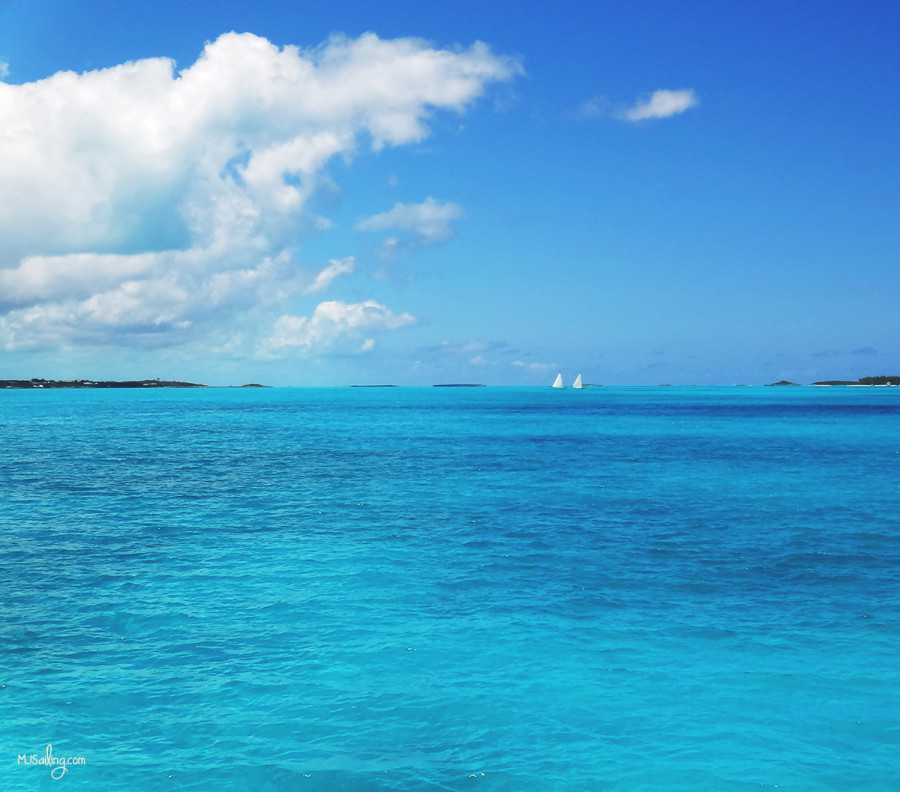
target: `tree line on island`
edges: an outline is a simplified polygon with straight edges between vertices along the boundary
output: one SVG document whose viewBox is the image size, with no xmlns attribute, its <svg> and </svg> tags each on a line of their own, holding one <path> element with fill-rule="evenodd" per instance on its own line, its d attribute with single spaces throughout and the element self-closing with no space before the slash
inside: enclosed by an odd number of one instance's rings
<svg viewBox="0 0 900 792">
<path fill-rule="evenodd" d="M 28 380 L 0 380 L 0 388 L 13 389 L 101 388 L 141 388 L 145 387 L 164 388 L 202 388 L 207 386 L 195 383 L 155 379 L 151 380 L 127 381 L 110 381 L 74 380 L 64 381 L 33 378 Z"/>
<path fill-rule="evenodd" d="M 819 386 L 887 386 L 900 385 L 900 375 L 892 376 L 871 376 L 861 378 L 855 381 L 845 380 L 832 380 L 813 382 L 812 385 Z M 799 384 L 786 380 L 782 380 L 775 383 L 771 383 L 772 386 L 795 386 Z"/>
</svg>

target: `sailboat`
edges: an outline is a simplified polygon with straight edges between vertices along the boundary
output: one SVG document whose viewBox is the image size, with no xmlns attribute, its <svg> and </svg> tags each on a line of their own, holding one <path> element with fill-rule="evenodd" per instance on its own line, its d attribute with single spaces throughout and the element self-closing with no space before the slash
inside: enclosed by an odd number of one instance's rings
<svg viewBox="0 0 900 792">
<path fill-rule="evenodd" d="M 565 388 L 563 382 L 561 373 L 558 374 L 554 382 L 552 387 L 555 388 L 561 389 Z"/>
<path fill-rule="evenodd" d="M 576 378 L 574 382 L 572 387 L 576 389 L 582 389 L 584 386 L 582 380 L 582 376 L 580 372 Z"/>
</svg>

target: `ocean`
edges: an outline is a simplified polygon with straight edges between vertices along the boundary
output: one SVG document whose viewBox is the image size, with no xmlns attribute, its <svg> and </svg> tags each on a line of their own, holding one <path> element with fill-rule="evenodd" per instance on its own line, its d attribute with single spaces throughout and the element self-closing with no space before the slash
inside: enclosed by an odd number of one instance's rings
<svg viewBox="0 0 900 792">
<path fill-rule="evenodd" d="M 0 789 L 19 790 L 271 790 L 540 792 L 720 790 L 897 791 L 900 780 L 900 388 L 484 388 L 327 388 L 2 391 L 0 395 L 0 714 Z"/>
</svg>

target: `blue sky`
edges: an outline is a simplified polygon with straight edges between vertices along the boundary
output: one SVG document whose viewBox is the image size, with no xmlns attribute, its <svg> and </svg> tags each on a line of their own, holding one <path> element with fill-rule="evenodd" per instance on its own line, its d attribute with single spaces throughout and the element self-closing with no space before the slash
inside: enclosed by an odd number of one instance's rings
<svg viewBox="0 0 900 792">
<path fill-rule="evenodd" d="M 114 2 L 110 0 L 3 0 L 0 20 L 0 377 L 179 378 L 214 384 L 335 385 L 362 383 L 547 384 L 556 374 L 609 384 L 723 384 L 855 377 L 900 371 L 900 342 L 893 326 L 900 283 L 900 103 L 900 6 L 892 2 L 387 2 Z"/>
</svg>

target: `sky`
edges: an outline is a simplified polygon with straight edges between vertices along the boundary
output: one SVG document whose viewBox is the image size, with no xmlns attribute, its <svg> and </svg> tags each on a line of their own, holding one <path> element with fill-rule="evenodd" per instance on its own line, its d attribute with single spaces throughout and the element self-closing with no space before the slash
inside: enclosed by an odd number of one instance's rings
<svg viewBox="0 0 900 792">
<path fill-rule="evenodd" d="M 758 384 L 785 379 L 800 382 L 900 373 L 900 336 L 895 330 L 900 280 L 900 4 L 894 2 L 659 0 L 540 2 L 532 0 L 253 1 L 0 0 L 0 378 L 178 379 L 214 385 L 312 386 L 470 382 L 492 385 L 545 385 L 557 376 L 598 384 Z"/>
</svg>

